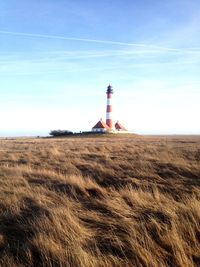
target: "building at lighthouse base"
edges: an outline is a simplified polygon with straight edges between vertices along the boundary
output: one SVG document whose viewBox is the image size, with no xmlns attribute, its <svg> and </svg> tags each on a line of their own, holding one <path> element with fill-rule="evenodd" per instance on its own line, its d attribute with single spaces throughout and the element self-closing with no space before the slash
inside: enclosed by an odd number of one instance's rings
<svg viewBox="0 0 200 267">
<path fill-rule="evenodd" d="M 115 132 L 122 133 L 127 133 L 128 131 L 118 120 L 115 124 Z"/>
<path fill-rule="evenodd" d="M 92 132 L 105 133 L 112 131 L 110 127 L 101 119 L 102 120 L 98 121 L 92 129 Z"/>
<path fill-rule="evenodd" d="M 118 120 L 115 124 L 115 127 L 116 128 L 112 129 L 101 119 L 102 120 L 98 121 L 92 129 L 92 132 L 99 133 L 128 133 L 128 130 L 120 124 Z"/>
</svg>

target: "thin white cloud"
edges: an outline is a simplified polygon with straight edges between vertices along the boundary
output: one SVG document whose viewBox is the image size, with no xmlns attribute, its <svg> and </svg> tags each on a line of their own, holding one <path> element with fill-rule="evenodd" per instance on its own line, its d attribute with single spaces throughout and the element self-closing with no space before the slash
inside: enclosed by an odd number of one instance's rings
<svg viewBox="0 0 200 267">
<path fill-rule="evenodd" d="M 182 51 L 189 52 L 200 52 L 200 48 L 183 48 L 185 49 L 177 48 L 173 48 L 162 46 L 153 45 L 149 44 L 135 43 L 122 42 L 106 40 L 92 39 L 85 38 L 69 37 L 54 35 L 37 34 L 31 33 L 27 33 L 8 31 L 0 30 L 0 34 L 10 35 L 19 36 L 33 37 L 40 38 L 56 39 L 73 41 L 88 42 L 104 44 L 118 45 L 123 46 L 131 46 L 145 48 L 159 49 L 160 50 L 176 52 L 184 52 Z"/>
<path fill-rule="evenodd" d="M 62 61 L 52 62 L 52 60 L 47 60 L 41 61 L 43 60 L 25 61 L 21 60 L 17 61 L 8 61 L 0 64 L 0 75 L 23 75 L 34 75 L 64 73 L 70 73 L 77 72 L 86 73 L 96 72 L 117 70 L 121 71 L 123 68 L 123 71 L 130 69 L 148 69 L 155 68 L 159 70 L 163 67 L 170 67 L 177 66 L 185 68 L 189 65 L 195 65 L 199 64 L 200 59 L 178 59 L 171 61 L 164 62 L 160 62 L 158 59 L 153 62 L 146 62 L 142 61 L 134 63 L 131 62 L 127 63 L 122 63 L 120 60 L 120 64 L 116 64 L 116 62 L 109 62 L 106 66 L 98 65 L 94 66 L 94 64 L 90 62 L 86 64 L 85 62 L 77 62 L 79 63 L 71 62 L 66 62 Z"/>
</svg>

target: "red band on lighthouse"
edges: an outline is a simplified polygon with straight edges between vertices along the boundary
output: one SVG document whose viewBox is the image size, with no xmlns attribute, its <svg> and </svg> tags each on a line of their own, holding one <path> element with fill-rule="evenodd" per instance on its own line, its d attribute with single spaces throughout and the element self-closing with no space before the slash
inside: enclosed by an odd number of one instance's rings
<svg viewBox="0 0 200 267">
<path fill-rule="evenodd" d="M 107 105 L 107 112 L 112 112 L 112 106 L 111 105 Z"/>
<path fill-rule="evenodd" d="M 106 116 L 106 123 L 110 128 L 112 131 L 113 127 L 112 112 L 112 98 L 113 90 L 110 84 L 107 88 L 107 101 Z"/>
</svg>

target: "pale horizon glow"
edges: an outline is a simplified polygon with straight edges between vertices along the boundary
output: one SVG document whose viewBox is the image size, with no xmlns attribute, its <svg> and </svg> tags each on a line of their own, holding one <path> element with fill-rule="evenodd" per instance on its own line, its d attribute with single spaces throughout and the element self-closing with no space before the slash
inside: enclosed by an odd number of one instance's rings
<svg viewBox="0 0 200 267">
<path fill-rule="evenodd" d="M 52 129 L 64 129 L 78 132 L 91 129 L 100 118 L 106 121 L 106 88 L 109 83 L 113 85 L 114 121 L 118 120 L 131 131 L 140 134 L 200 134 L 199 118 L 200 114 L 200 29 L 200 3 L 196 0 L 155 1 L 151 3 L 147 0 L 137 1 L 108 1 L 104 0 L 98 3 L 90 0 L 76 2 L 60 0 L 56 1 L 48 0 L 38 3 L 32 0 L 28 1 L 2 0 L 0 4 L 0 94 L 0 137 L 13 136 L 47 135 Z"/>
</svg>

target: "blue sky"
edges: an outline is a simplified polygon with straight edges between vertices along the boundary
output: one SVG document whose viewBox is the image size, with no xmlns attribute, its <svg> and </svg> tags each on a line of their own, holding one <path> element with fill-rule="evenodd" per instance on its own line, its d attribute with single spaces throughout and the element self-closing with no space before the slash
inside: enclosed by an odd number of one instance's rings
<svg viewBox="0 0 200 267">
<path fill-rule="evenodd" d="M 143 134 L 200 134 L 200 128 L 199 120 L 200 112 L 200 2 L 196 0 L 151 0 L 104 0 L 100 1 L 84 0 L 48 0 L 34 1 L 0 0 L 0 136 L 13 135 L 38 135 L 47 134 L 52 129 L 89 130 L 101 117 L 105 120 L 106 88 L 109 83 L 113 84 L 114 92 L 114 120 L 119 119 L 129 130 Z"/>
</svg>

